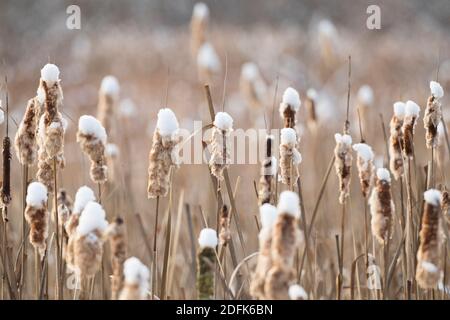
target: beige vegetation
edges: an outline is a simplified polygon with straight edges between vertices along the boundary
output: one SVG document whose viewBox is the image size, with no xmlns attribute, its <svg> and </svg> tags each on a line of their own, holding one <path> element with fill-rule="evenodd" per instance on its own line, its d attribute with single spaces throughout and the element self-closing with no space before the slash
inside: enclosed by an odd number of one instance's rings
<svg viewBox="0 0 450 320">
<path fill-rule="evenodd" d="M 8 17 L 8 29 L 0 28 L 0 42 L 9 41 L 8 49 L 0 48 L 0 57 L 6 56 L 0 73 L 9 77 L 1 86 L 3 155 L 2 166 L 2 217 L 0 227 L 0 299 L 6 299 L 358 299 L 450 299 L 449 196 L 450 141 L 448 136 L 450 69 L 448 21 L 443 23 L 435 12 L 418 12 L 416 7 L 394 4 L 384 18 L 385 29 L 373 32 L 342 22 L 363 7 L 346 2 L 334 17 L 328 4 L 323 11 L 306 0 L 303 9 L 315 11 L 309 18 L 301 17 L 301 23 L 253 23 L 250 17 L 244 24 L 228 22 L 216 3 L 198 4 L 185 10 L 179 24 L 149 30 L 126 22 L 109 28 L 96 21 L 70 34 L 54 20 L 28 23 L 44 24 L 48 30 L 38 41 L 27 32 L 24 51 Z M 240 128 L 266 129 L 260 163 L 236 165 L 232 132 Z M 201 165 L 180 163 L 180 149 L 195 141 L 200 142 L 206 157 Z M 201 139 L 192 127 L 193 120 L 203 120 L 203 130 L 212 132 Z M 418 16 L 410 25 L 395 18 L 411 12 Z M 181 128 L 191 131 L 188 139 L 178 134 Z M 264 4 L 261 15 L 268 9 L 276 4 Z M 271 129 L 280 129 L 275 137 L 269 135 Z M 134 9 L 144 9 L 143 4 L 136 2 Z M 250 10 L 244 0 L 241 9 Z"/>
</svg>

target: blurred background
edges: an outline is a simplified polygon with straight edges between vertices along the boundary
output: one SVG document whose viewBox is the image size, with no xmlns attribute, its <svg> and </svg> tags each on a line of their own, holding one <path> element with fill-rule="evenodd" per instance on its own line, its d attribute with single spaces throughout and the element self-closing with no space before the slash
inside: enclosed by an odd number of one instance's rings
<svg viewBox="0 0 450 320">
<path fill-rule="evenodd" d="M 214 47 L 220 66 L 207 74 L 217 110 L 225 97 L 225 110 L 233 116 L 236 128 L 265 127 L 264 115 L 270 124 L 276 86 L 274 129 L 281 125 L 277 111 L 281 96 L 286 87 L 291 86 L 298 90 L 302 101 L 308 100 L 307 89 L 315 88 L 316 117 L 313 128 L 308 123 L 311 115 L 302 107 L 297 128 L 301 135 L 300 150 L 304 159 L 300 167 L 303 184 L 306 210 L 311 210 L 334 147 L 334 133 L 342 130 L 346 107 L 348 55 L 352 57 L 350 120 L 354 142 L 360 141 L 357 111 L 358 104 L 367 107 L 366 119 L 363 124 L 364 138 L 374 148 L 379 167 L 387 160 L 382 128 L 388 128 L 394 101 L 413 99 L 424 109 L 429 92 L 428 81 L 438 78 L 447 93 L 450 88 L 450 0 L 367 1 L 339 0 L 301 0 L 257 1 L 243 0 L 205 1 L 209 9 L 209 20 L 206 32 L 209 43 Z M 68 167 L 60 174 L 61 184 L 73 196 L 81 184 L 91 185 L 88 173 L 88 161 L 80 151 L 75 139 L 78 117 L 83 114 L 97 115 L 98 93 L 103 76 L 114 75 L 120 82 L 120 102 L 117 109 L 117 126 L 114 141 L 118 146 L 117 175 L 109 187 L 105 202 L 109 218 L 120 213 L 126 217 L 130 235 L 129 250 L 149 265 L 150 261 L 132 213 L 141 212 L 149 238 L 153 237 L 154 201 L 147 200 L 146 192 L 148 157 L 158 110 L 167 104 L 176 114 L 181 127 L 191 130 L 195 119 L 210 123 L 203 87 L 205 80 L 199 70 L 199 58 L 192 53 L 190 24 L 195 1 L 181 0 L 143 1 L 61 1 L 57 0 L 21 1 L 2 0 L 0 4 L 0 75 L 7 74 L 11 117 L 17 123 L 23 118 L 27 100 L 35 95 L 42 67 L 49 61 L 60 67 L 64 100 L 63 112 L 69 121 L 65 148 Z M 174 174 L 173 207 L 177 209 L 180 193 L 185 192 L 181 208 L 190 207 L 196 236 L 203 225 L 199 209 L 207 216 L 211 225 L 215 224 L 216 205 L 207 167 L 203 165 L 185 165 Z M 230 172 L 233 186 L 238 182 L 236 200 L 247 252 L 239 251 L 239 258 L 257 249 L 256 227 L 254 219 L 258 209 L 253 182 L 258 180 L 259 165 L 231 166 Z M 337 211 L 337 180 L 333 172 L 318 218 L 315 239 L 324 244 L 324 248 L 333 248 L 333 235 L 339 227 Z M 176 272 L 171 293 L 175 297 L 193 297 L 193 272 L 185 269 L 184 262 L 192 262 L 190 234 L 184 230 L 179 235 L 180 243 L 174 262 Z M 242 65 L 247 62 L 255 63 L 266 86 L 265 98 L 259 106 L 251 106 L 242 89 Z M 381 10 L 381 30 L 369 30 L 366 26 L 367 6 L 377 4 Z M 68 30 L 66 8 L 73 3 L 81 8 L 81 30 Z M 418 167 L 426 164 L 422 122 L 417 127 Z M 20 195 L 20 166 L 13 162 L 13 189 Z M 449 120 L 448 95 L 443 98 L 444 114 Z M 360 195 L 356 172 L 352 186 L 354 194 Z M 355 201 L 351 209 L 357 214 L 362 207 L 361 201 Z M 20 209 L 20 197 L 15 196 L 12 211 Z M 20 222 L 20 214 L 12 217 L 13 225 Z M 165 229 L 161 227 L 158 234 L 163 240 Z M 360 239 L 362 231 L 356 229 L 354 236 Z M 12 123 L 10 135 L 15 134 L 16 126 Z M 358 90 L 366 84 L 370 90 Z M 333 257 L 334 252 L 323 255 Z"/>
</svg>

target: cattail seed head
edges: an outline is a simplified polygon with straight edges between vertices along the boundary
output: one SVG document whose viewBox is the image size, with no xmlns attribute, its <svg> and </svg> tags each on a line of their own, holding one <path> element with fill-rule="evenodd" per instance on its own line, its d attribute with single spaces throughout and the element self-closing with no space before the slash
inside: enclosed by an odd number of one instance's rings
<svg viewBox="0 0 450 320">
<path fill-rule="evenodd" d="M 105 130 L 101 124 L 95 117 L 84 115 L 79 118 L 77 137 L 77 142 L 79 142 L 82 149 L 89 157 L 91 161 L 90 176 L 94 183 L 104 183 L 107 179 L 107 170 L 105 154 L 107 135 Z"/>
<path fill-rule="evenodd" d="M 222 246 L 226 246 L 228 242 L 229 242 L 231 238 L 230 223 L 230 217 L 228 207 L 225 205 L 223 205 L 221 210 L 220 213 L 220 231 L 219 235 L 220 245 Z"/>
<path fill-rule="evenodd" d="M 385 244 L 390 236 L 392 222 L 394 210 L 394 203 L 392 199 L 390 172 L 384 168 L 380 168 L 377 170 L 375 186 L 369 200 L 370 210 L 372 218 L 371 223 L 372 233 L 379 242 L 381 244 Z"/>
<path fill-rule="evenodd" d="M 209 163 L 210 168 L 211 172 L 219 181 L 223 179 L 223 170 L 229 166 L 231 162 L 230 155 L 230 135 L 233 129 L 233 119 L 228 113 L 224 112 L 218 112 L 215 117 L 214 126 L 212 130 L 211 153 L 211 157 Z"/>
<path fill-rule="evenodd" d="M 372 182 L 374 167 L 373 162 L 374 158 L 374 154 L 371 147 L 365 143 L 353 144 L 353 148 L 357 153 L 357 166 L 360 182 L 362 192 L 364 199 L 368 195 Z"/>
<path fill-rule="evenodd" d="M 260 108 L 264 106 L 265 101 L 267 97 L 267 86 L 264 80 L 261 75 L 258 66 L 254 63 L 248 62 L 242 65 L 240 80 L 240 90 L 248 105 L 253 108 Z"/>
<path fill-rule="evenodd" d="M 260 177 L 259 184 L 259 189 L 258 193 L 259 205 L 262 205 L 266 203 L 271 203 L 272 193 L 272 183 L 273 179 L 276 175 L 277 169 L 277 162 L 276 158 L 272 156 L 273 136 L 270 135 L 266 137 L 266 156 L 262 164 Z"/>
<path fill-rule="evenodd" d="M 116 301 L 119 296 L 119 294 L 122 289 L 123 285 L 123 265 L 125 261 L 127 253 L 126 246 L 126 231 L 123 219 L 121 217 L 117 217 L 114 222 L 109 225 L 106 232 L 110 242 L 111 254 L 111 260 L 113 273 L 111 283 L 112 299 Z"/>
<path fill-rule="evenodd" d="M 318 124 L 317 106 L 318 98 L 318 94 L 316 90 L 310 87 L 307 91 L 306 95 L 305 104 L 305 108 L 307 111 L 307 123 L 308 127 L 311 131 L 316 132 Z"/>
<path fill-rule="evenodd" d="M 28 185 L 27 191 L 26 202 L 25 217 L 30 227 L 30 242 L 38 251 L 42 258 L 46 248 L 46 241 L 48 234 L 48 222 L 47 199 L 47 188 L 41 183 L 37 182 L 33 182 Z"/>
<path fill-rule="evenodd" d="M 289 296 L 290 300 L 307 300 L 308 298 L 308 296 L 304 288 L 297 284 L 296 284 L 289 286 Z"/>
<path fill-rule="evenodd" d="M 419 116 L 420 112 L 420 107 L 413 101 L 410 100 L 406 102 L 405 111 L 405 115 L 403 124 L 402 128 L 403 138 L 403 149 L 406 156 L 412 159 L 413 155 L 414 148 L 414 141 L 413 141 L 415 129 L 416 121 Z"/>
<path fill-rule="evenodd" d="M 172 110 L 168 108 L 159 110 L 157 124 L 153 137 L 153 143 L 150 151 L 148 172 L 149 176 L 148 181 L 148 198 L 155 198 L 159 196 L 163 197 L 167 195 L 169 188 L 170 171 L 171 167 L 179 167 L 179 151 L 177 145 L 181 142 L 181 138 L 178 134 L 178 122 L 176 117 Z"/>
<path fill-rule="evenodd" d="M 284 128 L 294 128 L 296 123 L 296 114 L 299 109 L 301 105 L 301 101 L 298 93 L 294 88 L 288 87 L 285 91 L 283 95 L 282 101 L 279 108 L 280 117 L 284 120 Z"/>
<path fill-rule="evenodd" d="M 148 296 L 150 273 L 149 269 L 138 259 L 133 257 L 127 259 L 124 263 L 124 287 L 120 294 L 119 300 L 146 300 Z"/>
<path fill-rule="evenodd" d="M 99 100 L 97 110 L 97 115 L 100 122 L 105 129 L 108 135 L 113 135 L 113 132 L 116 114 L 117 105 L 119 100 L 120 86 L 118 80 L 114 76 L 108 75 L 110 76 L 105 76 L 102 80 L 99 92 Z"/>
<path fill-rule="evenodd" d="M 27 107 L 23 118 L 20 124 L 17 132 L 15 138 L 15 148 L 17 157 L 19 161 L 22 165 L 32 165 L 36 159 L 37 154 L 36 133 L 37 129 L 40 110 L 39 104 L 36 100 L 36 97 L 28 101 Z"/>
<path fill-rule="evenodd" d="M 198 299 L 205 300 L 212 299 L 214 295 L 214 277 L 216 256 L 215 249 L 216 245 L 217 247 L 218 240 L 216 232 L 214 229 L 205 228 L 201 230 L 200 235 L 198 241 L 200 247 L 197 254 L 197 281 L 196 283 L 197 287 Z"/>
<path fill-rule="evenodd" d="M 281 139 L 280 148 L 280 168 L 281 180 L 283 184 L 292 185 L 296 183 L 299 176 L 298 167 L 302 160 L 302 157 L 300 153 L 296 148 L 297 142 L 297 136 L 295 130 L 291 128 L 283 128 L 281 131 L 280 141 Z"/>
<path fill-rule="evenodd" d="M 432 81 L 430 83 L 431 94 L 427 102 L 427 106 L 425 110 L 424 120 L 424 125 L 426 132 L 426 146 L 430 149 L 436 147 L 438 144 L 438 124 L 441 122 L 442 116 L 441 104 L 440 99 L 443 95 L 443 90 L 439 83 Z"/>
<path fill-rule="evenodd" d="M 218 74 L 221 70 L 221 63 L 218 55 L 215 49 L 211 43 L 205 42 L 199 48 L 197 56 L 197 60 L 198 76 L 200 81 L 207 83 L 211 81 L 214 75 Z"/>
<path fill-rule="evenodd" d="M 68 192 L 64 189 L 60 189 L 57 196 L 58 210 L 58 222 L 60 226 L 65 226 L 65 225 L 69 219 L 72 213 L 73 207 L 73 203 L 71 197 L 66 193 Z M 54 214 L 52 214 L 52 217 L 54 217 Z"/>
<path fill-rule="evenodd" d="M 448 226 L 450 227 L 450 195 L 447 189 L 447 188 L 444 187 L 442 191 L 441 204 L 442 211 L 443 215 L 445 218 Z"/>
<path fill-rule="evenodd" d="M 194 5 L 194 6 L 190 24 L 191 32 L 191 37 L 190 41 L 191 51 L 193 57 L 197 57 L 198 51 L 202 44 L 206 42 L 207 36 L 207 28 L 209 20 L 209 16 L 210 14 L 208 6 L 205 3 L 199 2 Z"/>
<path fill-rule="evenodd" d="M 393 108 L 394 110 L 394 114 L 390 122 L 389 154 L 390 156 L 390 170 L 394 176 L 397 181 L 402 175 L 404 171 L 403 164 L 402 148 L 403 134 L 402 130 L 405 113 L 405 108 L 406 104 L 400 101 L 393 104 Z"/>
<path fill-rule="evenodd" d="M 422 218 L 421 230 L 419 234 L 420 238 L 420 245 L 417 254 L 417 259 L 416 280 L 420 287 L 424 289 L 429 289 L 436 288 L 440 277 L 440 246 L 439 219 L 441 212 L 441 194 L 438 190 L 432 189 L 428 189 L 424 194 L 425 203 Z"/>
<path fill-rule="evenodd" d="M 335 169 L 339 179 L 339 187 L 340 193 L 339 197 L 339 201 L 342 205 L 348 196 L 349 196 L 350 186 L 352 159 L 351 149 L 352 139 L 350 135 L 336 133 L 335 136 L 336 146 L 334 151 L 335 157 Z"/>
</svg>

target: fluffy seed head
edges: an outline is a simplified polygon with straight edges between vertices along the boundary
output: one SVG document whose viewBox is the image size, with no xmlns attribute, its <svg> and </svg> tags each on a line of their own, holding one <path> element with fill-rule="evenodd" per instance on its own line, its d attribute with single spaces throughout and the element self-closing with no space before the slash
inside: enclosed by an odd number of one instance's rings
<svg viewBox="0 0 450 320">
<path fill-rule="evenodd" d="M 424 192 L 424 199 L 426 202 L 435 206 L 437 206 L 440 204 L 441 198 L 441 192 L 435 189 L 430 189 Z"/>
<path fill-rule="evenodd" d="M 157 128 L 162 137 L 172 136 L 176 133 L 179 127 L 178 121 L 174 113 L 171 109 L 167 108 L 159 109 L 157 123 Z"/>
<path fill-rule="evenodd" d="M 367 162 L 368 161 L 372 161 L 374 158 L 374 154 L 372 148 L 368 145 L 364 143 L 353 144 L 353 149 L 357 152 L 359 157 L 363 159 Z"/>
<path fill-rule="evenodd" d="M 103 231 L 108 227 L 108 223 L 105 219 L 105 212 L 100 204 L 99 204 L 91 200 L 85 207 L 80 217 L 79 222 L 77 229 L 77 233 L 82 236 L 87 235 L 87 234 L 96 230 Z"/>
<path fill-rule="evenodd" d="M 389 182 L 391 181 L 390 174 L 390 173 L 387 169 L 383 168 L 378 168 L 377 171 L 377 177 L 379 180 L 383 180 Z"/>
<path fill-rule="evenodd" d="M 124 269 L 125 282 L 128 284 L 135 284 L 139 285 L 140 291 L 144 297 L 148 290 L 150 274 L 149 270 L 139 259 L 135 257 L 131 257 L 126 260 L 123 267 Z"/>
<path fill-rule="evenodd" d="M 288 214 L 296 218 L 300 218 L 300 213 L 299 198 L 297 194 L 291 191 L 283 191 L 280 195 L 280 196 L 277 209 L 278 214 Z"/>
<path fill-rule="evenodd" d="M 439 99 L 443 97 L 444 96 L 444 92 L 442 87 L 438 82 L 432 81 L 430 83 L 430 87 L 431 93 L 435 98 Z"/>
<path fill-rule="evenodd" d="M 59 69 L 56 65 L 52 64 L 46 64 L 41 70 L 41 77 L 47 84 L 51 85 L 56 82 L 59 81 L 59 77 L 60 73 Z"/>
<path fill-rule="evenodd" d="M 295 130 L 291 128 L 285 128 L 281 129 L 281 144 L 295 144 L 297 140 L 297 138 Z"/>
<path fill-rule="evenodd" d="M 201 230 L 198 240 L 198 242 L 201 248 L 214 248 L 216 247 L 218 243 L 218 239 L 217 235 L 216 230 L 209 228 L 205 228 Z"/>
<path fill-rule="evenodd" d="M 228 130 L 232 129 L 233 125 L 233 119 L 228 113 L 224 112 L 219 112 L 215 115 L 214 126 L 222 130 Z"/>
<path fill-rule="evenodd" d="M 394 114 L 397 118 L 402 119 L 403 119 L 405 115 L 405 111 L 406 105 L 404 102 L 398 101 L 393 104 Z"/>
<path fill-rule="evenodd" d="M 420 112 L 420 108 L 418 104 L 411 100 L 409 100 L 406 102 L 405 111 L 405 116 L 413 116 L 418 117 Z"/>
<path fill-rule="evenodd" d="M 298 91 L 292 88 L 293 87 L 288 87 L 284 92 L 283 94 L 282 101 L 283 104 L 288 105 L 294 109 L 294 111 L 298 111 L 301 105 L 301 102 L 300 97 Z"/>
<path fill-rule="evenodd" d="M 42 183 L 38 182 L 33 182 L 28 185 L 27 191 L 26 202 L 28 206 L 39 208 L 43 207 L 47 201 L 47 188 Z"/>
<path fill-rule="evenodd" d="M 265 228 L 270 228 L 274 223 L 276 219 L 277 215 L 277 208 L 269 203 L 264 203 L 266 204 L 261 205 L 259 209 L 262 227 Z"/>
<path fill-rule="evenodd" d="M 99 140 L 104 144 L 106 144 L 107 136 L 105 128 L 102 125 L 95 117 L 88 115 L 84 115 L 79 118 L 78 129 L 83 134 L 92 136 Z"/>
</svg>

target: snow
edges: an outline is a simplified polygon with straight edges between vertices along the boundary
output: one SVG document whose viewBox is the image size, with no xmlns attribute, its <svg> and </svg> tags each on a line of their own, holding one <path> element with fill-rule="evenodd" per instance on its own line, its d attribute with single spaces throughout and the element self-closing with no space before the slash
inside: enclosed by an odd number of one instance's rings
<svg viewBox="0 0 450 320">
<path fill-rule="evenodd" d="M 262 227 L 263 228 L 271 228 L 275 221 L 277 216 L 277 208 L 269 203 L 264 203 L 266 204 L 261 205 L 259 209 L 260 216 Z"/>
<path fill-rule="evenodd" d="M 282 129 L 281 130 L 281 144 L 290 144 L 295 145 L 297 141 L 297 136 L 295 130 L 291 128 L 284 128 Z"/>
<path fill-rule="evenodd" d="M 162 136 L 172 136 L 178 132 L 179 126 L 178 121 L 174 113 L 171 109 L 167 108 L 159 109 L 157 123 L 157 128 L 159 132 Z"/>
<path fill-rule="evenodd" d="M 114 158 L 118 156 L 120 152 L 119 148 L 116 144 L 112 143 L 108 143 L 106 146 L 105 151 L 106 155 L 110 157 Z"/>
<path fill-rule="evenodd" d="M 91 201 L 95 201 L 96 199 L 95 195 L 93 191 L 93 190 L 86 186 L 81 186 L 78 190 L 75 197 L 74 206 L 73 212 L 76 213 L 80 214 L 84 209 L 87 204 Z"/>
<path fill-rule="evenodd" d="M 101 141 L 105 146 L 106 144 L 107 136 L 106 131 L 102 125 L 99 120 L 98 121 L 95 117 L 88 115 L 84 115 L 79 118 L 78 126 L 78 130 L 82 133 L 86 135 L 90 135 Z"/>
<path fill-rule="evenodd" d="M 105 212 L 100 204 L 91 200 L 85 207 L 81 214 L 77 228 L 77 233 L 82 236 L 84 236 L 96 230 L 103 231 L 108 227 L 108 223 L 105 219 Z"/>
<path fill-rule="evenodd" d="M 404 118 L 406 105 L 404 102 L 398 101 L 399 102 L 395 102 L 393 105 L 394 114 L 397 118 L 402 119 Z"/>
<path fill-rule="evenodd" d="M 216 72 L 220 71 L 221 67 L 221 63 L 217 54 L 213 46 L 209 43 L 204 43 L 200 48 L 198 52 L 197 59 L 197 61 L 198 65 L 211 71 Z"/>
<path fill-rule="evenodd" d="M 353 149 L 357 152 L 358 156 L 359 157 L 363 159 L 365 161 L 372 161 L 374 158 L 374 154 L 372 148 L 367 144 L 363 143 L 353 144 Z"/>
<path fill-rule="evenodd" d="M 134 257 L 129 257 L 124 263 L 123 270 L 126 283 L 131 285 L 135 284 L 139 285 L 139 287 L 141 292 L 141 296 L 145 297 L 149 288 L 149 282 L 150 274 L 149 270 L 138 258 Z"/>
<path fill-rule="evenodd" d="M 318 98 L 318 94 L 316 90 L 312 88 L 310 88 L 308 89 L 306 94 L 309 99 L 314 101 Z"/>
<path fill-rule="evenodd" d="M 293 152 L 293 164 L 295 165 L 299 165 L 302 161 L 302 157 L 300 153 L 297 149 L 294 149 Z"/>
<path fill-rule="evenodd" d="M 440 204 L 441 198 L 441 192 L 435 189 L 430 189 L 424 192 L 424 199 L 426 202 L 435 206 L 437 206 Z"/>
<path fill-rule="evenodd" d="M 333 23 L 330 20 L 324 19 L 320 21 L 318 27 L 320 33 L 325 35 L 331 37 L 335 36 L 337 32 L 335 27 Z"/>
<path fill-rule="evenodd" d="M 405 116 L 413 116 L 418 117 L 420 112 L 420 107 L 414 101 L 410 100 L 409 99 L 406 103 L 405 112 Z"/>
<path fill-rule="evenodd" d="M 379 180 L 383 180 L 389 182 L 391 181 L 390 174 L 390 173 L 387 169 L 383 168 L 378 168 L 377 171 L 377 177 Z"/>
<path fill-rule="evenodd" d="M 288 106 L 292 108 L 296 112 L 298 111 L 301 105 L 301 102 L 300 97 L 298 91 L 292 88 L 293 87 L 289 87 L 283 92 L 282 102 L 280 106 L 280 113 L 282 114 L 283 112 Z"/>
<path fill-rule="evenodd" d="M 335 139 L 336 143 L 342 143 L 349 146 L 352 144 L 352 140 L 351 136 L 346 134 L 342 135 L 340 133 L 336 133 L 335 135 Z"/>
<path fill-rule="evenodd" d="M 257 65 L 255 63 L 251 62 L 247 62 L 242 66 L 241 75 L 246 79 L 251 81 L 257 78 L 259 74 L 259 70 Z"/>
<path fill-rule="evenodd" d="M 357 95 L 360 102 L 367 106 L 371 106 L 373 103 L 374 99 L 374 95 L 373 91 L 371 87 L 367 85 L 364 85 L 360 87 L 360 88 Z"/>
<path fill-rule="evenodd" d="M 37 95 L 37 99 L 40 104 L 44 104 L 44 103 L 46 99 L 46 94 L 44 89 L 40 86 L 39 86 L 36 93 Z"/>
<path fill-rule="evenodd" d="M 218 240 L 216 230 L 209 228 L 205 228 L 201 230 L 198 240 L 198 242 L 201 248 L 209 247 L 210 248 L 214 248 L 218 245 Z"/>
<path fill-rule="evenodd" d="M 193 10 L 193 16 L 202 19 L 207 18 L 209 15 L 209 10 L 208 6 L 205 3 L 199 2 L 195 4 Z"/>
<path fill-rule="evenodd" d="M 232 129 L 233 125 L 233 119 L 228 113 L 224 112 L 219 112 L 215 115 L 214 126 L 222 130 L 228 130 Z"/>
<path fill-rule="evenodd" d="M 431 93 L 435 98 L 439 99 L 443 97 L 444 96 L 444 92 L 442 87 L 438 82 L 432 81 L 430 83 L 430 87 Z"/>
<path fill-rule="evenodd" d="M 421 265 L 424 270 L 431 273 L 435 273 L 439 271 L 438 267 L 434 264 L 430 262 L 426 261 L 422 261 Z"/>
<path fill-rule="evenodd" d="M 283 191 L 280 195 L 277 210 L 279 214 L 287 214 L 292 216 L 299 219 L 300 215 L 299 198 L 297 194 L 291 191 Z"/>
<path fill-rule="evenodd" d="M 59 69 L 56 65 L 52 64 L 46 64 L 41 70 L 41 77 L 48 85 L 52 85 L 56 82 L 59 81 L 59 77 L 60 73 Z"/>
<path fill-rule="evenodd" d="M 3 110 L 0 110 L 0 123 L 1 125 L 4 121 L 4 117 L 5 118 Z M 0 107 L 1 105 L 1 100 L 0 102 Z"/>
<path fill-rule="evenodd" d="M 122 100 L 119 105 L 119 111 L 120 115 L 126 118 L 130 118 L 134 116 L 136 113 L 136 107 L 133 101 L 129 98 Z"/>
<path fill-rule="evenodd" d="M 27 191 L 26 200 L 27 205 L 32 207 L 41 208 L 44 206 L 47 201 L 47 190 L 46 186 L 39 182 L 33 182 L 28 185 Z"/>
<path fill-rule="evenodd" d="M 293 300 L 307 300 L 308 297 L 306 291 L 300 285 L 296 284 L 289 286 L 289 291 L 288 291 L 290 299 Z"/>
<path fill-rule="evenodd" d="M 118 81 L 116 77 L 109 75 L 107 76 L 106 76 L 102 79 L 100 91 L 108 95 L 115 95 L 119 94 L 120 90 L 120 86 Z"/>
</svg>

